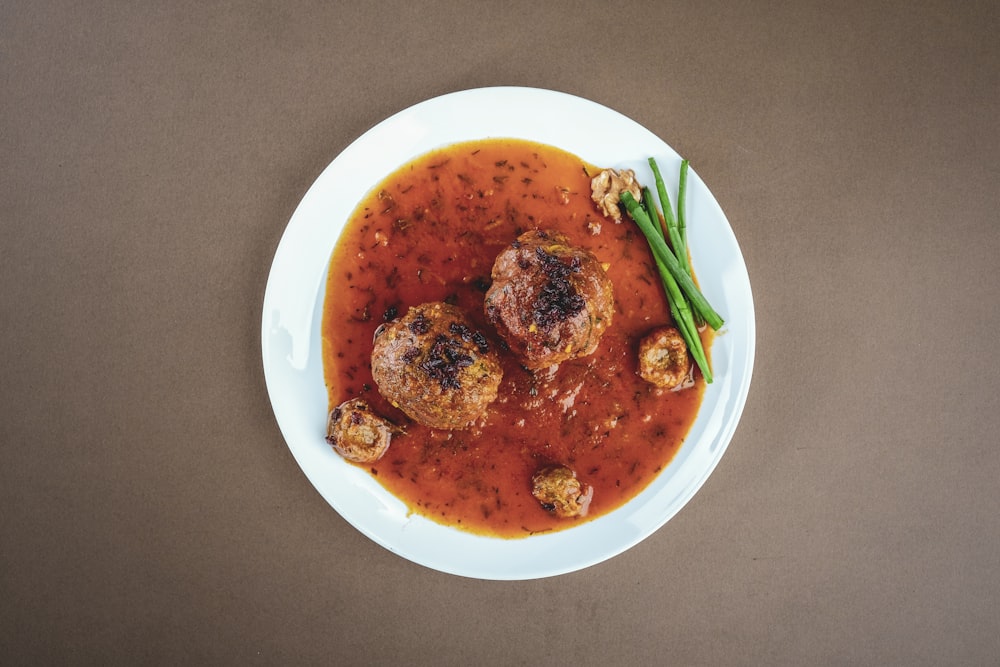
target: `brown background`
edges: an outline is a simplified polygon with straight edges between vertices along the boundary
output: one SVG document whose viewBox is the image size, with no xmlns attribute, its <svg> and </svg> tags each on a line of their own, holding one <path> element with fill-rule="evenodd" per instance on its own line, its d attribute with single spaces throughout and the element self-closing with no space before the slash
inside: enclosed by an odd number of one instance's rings
<svg viewBox="0 0 1000 667">
<path fill-rule="evenodd" d="M 1000 378 L 1000 276 L 1000 6 L 995 2 L 458 2 L 92 3 L 7 0 L 0 13 L 0 663 L 199 664 L 996 664 L 1000 659 Z M 453 577 L 417 566 L 373 544 L 339 517 L 308 484 L 277 430 L 264 386 L 260 349 L 262 297 L 273 252 L 297 201 L 327 163 L 367 128 L 407 106 L 441 93 L 494 84 L 550 88 L 590 98 L 635 118 L 689 158 L 725 208 L 746 256 L 757 308 L 758 348 L 753 385 L 741 425 L 721 465 L 693 501 L 662 529 L 624 555 L 575 574 L 529 582 L 490 582 Z"/>
</svg>

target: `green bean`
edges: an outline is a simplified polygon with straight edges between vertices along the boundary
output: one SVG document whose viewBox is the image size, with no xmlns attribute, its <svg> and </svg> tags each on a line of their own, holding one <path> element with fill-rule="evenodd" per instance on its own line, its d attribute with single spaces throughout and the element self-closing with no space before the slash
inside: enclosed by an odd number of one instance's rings
<svg viewBox="0 0 1000 667">
<path fill-rule="evenodd" d="M 686 217 L 686 193 L 689 165 L 689 160 L 682 160 L 680 170 L 677 210 L 677 223 L 679 243 L 681 250 L 675 250 L 678 260 L 689 275 L 693 275 L 688 249 Z M 700 327 L 704 325 L 704 320 L 700 315 L 696 315 L 695 320 L 696 325 Z"/>
<path fill-rule="evenodd" d="M 689 299 L 691 307 L 701 315 L 714 330 L 718 330 L 725 322 L 712 307 L 694 282 L 691 276 L 683 269 L 663 238 L 655 229 L 652 222 L 640 204 L 629 192 L 622 192 L 621 201 L 625 206 L 632 218 L 646 237 L 653 254 L 663 263 L 677 283 L 684 295 Z"/>
<path fill-rule="evenodd" d="M 655 159 L 651 156 L 647 161 L 652 171 L 663 214 L 667 236 L 675 256 L 683 269 L 690 275 L 691 269 L 688 262 L 686 249 L 680 234 L 678 220 L 674 215 L 668 193 L 663 179 Z"/>
<path fill-rule="evenodd" d="M 678 194 L 677 219 L 678 233 L 681 245 L 681 250 L 676 251 L 683 256 L 683 260 L 678 257 L 684 267 L 691 273 L 691 268 L 688 253 L 687 235 L 686 214 L 686 193 L 689 165 L 689 160 L 682 160 L 680 168 L 680 172 Z"/>
</svg>

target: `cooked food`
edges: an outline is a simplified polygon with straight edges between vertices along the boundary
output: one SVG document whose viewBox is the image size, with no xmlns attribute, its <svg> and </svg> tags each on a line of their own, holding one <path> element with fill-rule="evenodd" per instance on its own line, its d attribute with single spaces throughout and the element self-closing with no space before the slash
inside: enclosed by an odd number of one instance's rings
<svg viewBox="0 0 1000 667">
<path fill-rule="evenodd" d="M 573 470 L 563 465 L 552 465 L 541 468 L 532 476 L 532 494 L 545 510 L 561 518 L 581 517 L 587 515 L 593 496 L 593 487 L 580 481 Z"/>
<path fill-rule="evenodd" d="M 611 512 L 631 500 L 663 472 L 687 438 L 704 395 L 705 384 L 697 366 L 692 369 L 693 387 L 684 391 L 664 391 L 639 377 L 637 352 L 640 339 L 658 325 L 675 325 L 650 246 L 632 224 L 611 225 L 591 198 L 591 179 L 601 169 L 555 147 L 514 139 L 486 139 L 450 145 L 418 157 L 373 186 L 346 223 L 330 261 L 322 327 L 324 376 L 331 408 L 352 397 L 363 397 L 375 412 L 406 428 L 394 434 L 388 452 L 364 470 L 415 514 L 444 525 L 479 534 L 512 538 L 563 530 Z M 527 370 L 516 345 L 531 332 L 535 308 L 527 304 L 528 321 L 514 320 L 519 337 L 511 336 L 510 350 L 491 325 L 484 302 L 492 284 L 495 297 L 506 280 L 510 289 L 544 291 L 539 316 L 574 311 L 579 300 L 564 286 L 570 285 L 587 305 L 577 316 L 602 301 L 611 313 L 611 289 L 606 285 L 594 295 L 574 282 L 586 276 L 597 282 L 604 273 L 613 287 L 613 324 L 604 331 L 595 352 L 543 368 Z M 435 333 L 418 335 L 407 327 L 409 305 L 447 303 L 466 315 L 470 334 L 482 332 L 503 371 L 498 388 L 482 388 L 465 380 L 462 355 L 482 359 L 477 345 L 451 350 L 443 343 L 434 362 L 418 368 L 433 352 Z M 580 506 L 591 496 L 586 516 L 560 517 L 551 498 L 545 511 L 531 491 L 542 461 L 577 471 L 581 491 L 563 495 Z M 470 427 L 434 428 L 407 416 L 406 408 L 417 420 L 465 411 Z M 498 257 L 521 258 L 536 271 L 533 283 L 515 260 L 511 270 L 520 276 L 490 278 Z M 564 238 L 518 242 L 523 247 L 516 253 L 511 241 L 535 229 L 551 230 Z M 468 345 L 463 336 L 452 333 L 443 309 L 440 317 L 424 313 L 435 331 Z M 540 477 L 545 486 L 574 485 L 572 475 L 564 472 Z M 549 252 L 550 246 L 584 250 L 601 261 L 573 263 L 577 252 Z M 462 389 L 476 387 L 462 402 L 462 391 L 446 389 L 453 366 Z M 703 330 L 706 345 L 711 345 L 713 330 Z M 542 264 L 559 279 L 550 282 Z"/>
<path fill-rule="evenodd" d="M 379 460 L 389 447 L 392 435 L 399 430 L 386 419 L 374 413 L 364 399 L 355 398 L 343 402 L 332 410 L 328 419 L 326 441 L 345 459 L 358 463 L 373 463 Z"/>
<path fill-rule="evenodd" d="M 694 312 L 715 331 L 725 322 L 711 306 L 694 281 L 692 269 L 689 262 L 686 236 L 685 195 L 689 162 L 682 159 L 678 189 L 678 213 L 674 215 L 664 181 L 654 158 L 650 157 L 648 161 L 653 174 L 663 213 L 662 227 L 659 213 L 651 196 L 637 197 L 626 191 L 620 192 L 620 200 L 647 240 L 654 256 L 665 289 L 673 318 L 706 382 L 713 383 L 713 376 L 696 323 Z M 662 232 L 666 227 L 666 237 Z"/>
<path fill-rule="evenodd" d="M 600 261 L 589 251 L 570 245 L 567 237 L 557 231 L 533 230 L 521 235 L 497 256 L 492 269 L 492 282 L 484 301 L 486 315 L 501 337 L 528 369 L 539 369 L 593 353 L 606 329 L 611 325 L 614 309 L 613 287 Z"/>
<path fill-rule="evenodd" d="M 598 206 L 604 215 L 612 218 L 617 222 L 621 220 L 622 215 L 619 204 L 622 192 L 630 192 L 635 199 L 642 201 L 641 186 L 637 181 L 633 170 L 627 169 L 620 171 L 613 169 L 604 169 L 595 176 L 591 182 L 592 199 Z"/>
<path fill-rule="evenodd" d="M 639 374 L 645 380 L 661 388 L 672 389 L 681 387 L 691 380 L 691 364 L 686 343 L 677 328 L 668 326 L 655 329 L 641 340 L 639 346 Z"/>
<path fill-rule="evenodd" d="M 412 308 L 402 317 L 380 327 L 376 332 L 371 360 L 373 378 L 381 394 L 412 419 L 423 425 L 439 429 L 462 429 L 483 414 L 486 407 L 496 399 L 503 373 L 498 357 L 484 334 L 478 330 L 460 308 L 441 302 L 430 302 Z"/>
</svg>

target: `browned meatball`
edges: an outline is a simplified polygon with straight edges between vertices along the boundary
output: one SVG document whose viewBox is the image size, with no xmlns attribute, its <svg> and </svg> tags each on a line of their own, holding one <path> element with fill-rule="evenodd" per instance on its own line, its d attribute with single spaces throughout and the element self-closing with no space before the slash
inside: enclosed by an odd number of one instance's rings
<svg viewBox="0 0 1000 667">
<path fill-rule="evenodd" d="M 670 389 L 682 386 L 690 378 L 691 364 L 686 343 L 678 330 L 672 327 L 661 327 L 648 334 L 640 341 L 639 352 L 639 374 L 645 380 L 660 387 Z"/>
<path fill-rule="evenodd" d="M 542 508 L 562 518 L 567 518 L 586 515 L 593 496 L 593 487 L 580 481 L 573 470 L 563 465 L 552 465 L 541 468 L 532 476 L 532 494 L 540 503 Z"/>
<path fill-rule="evenodd" d="M 389 421 L 371 411 L 367 402 L 358 397 L 344 402 L 332 410 L 328 419 L 326 439 L 339 454 L 349 461 L 360 463 L 372 463 L 380 459 L 389 446 L 392 435 L 396 429 Z"/>
<path fill-rule="evenodd" d="M 499 334 L 527 368 L 537 369 L 594 353 L 602 335 L 612 321 L 614 302 L 612 283 L 597 258 L 587 250 L 570 246 L 564 235 L 549 231 L 530 231 L 520 236 L 496 258 L 492 271 L 492 284 L 485 296 L 485 312 Z"/>
<path fill-rule="evenodd" d="M 410 308 L 404 316 L 382 326 L 376 333 L 372 358 L 373 377 L 381 394 L 415 421 L 433 428 L 444 429 L 459 429 L 467 426 L 484 412 L 485 408 L 496 399 L 502 376 L 501 362 L 484 334 L 477 330 L 461 309 L 445 303 L 432 302 Z"/>
</svg>

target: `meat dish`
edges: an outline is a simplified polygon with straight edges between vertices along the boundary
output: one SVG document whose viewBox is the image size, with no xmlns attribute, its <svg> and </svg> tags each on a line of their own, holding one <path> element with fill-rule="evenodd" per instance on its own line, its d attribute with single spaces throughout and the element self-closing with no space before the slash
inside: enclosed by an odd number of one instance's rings
<svg viewBox="0 0 1000 667">
<path fill-rule="evenodd" d="M 490 139 L 450 145 L 414 159 L 376 185 L 347 222 L 331 258 L 322 323 L 324 377 L 331 407 L 357 398 L 391 427 L 391 441 L 380 457 L 368 461 L 352 460 L 416 513 L 440 523 L 481 534 L 512 538 L 565 529 L 603 515 L 634 498 L 668 465 L 687 434 L 700 406 L 705 386 L 697 368 L 688 369 L 683 392 L 659 385 L 655 377 L 662 354 L 640 367 L 640 342 L 673 322 L 648 244 L 630 222 L 609 218 L 591 196 L 591 180 L 601 169 L 554 147 L 516 139 Z M 713 333 L 707 329 L 700 336 L 709 350 Z"/>
</svg>

